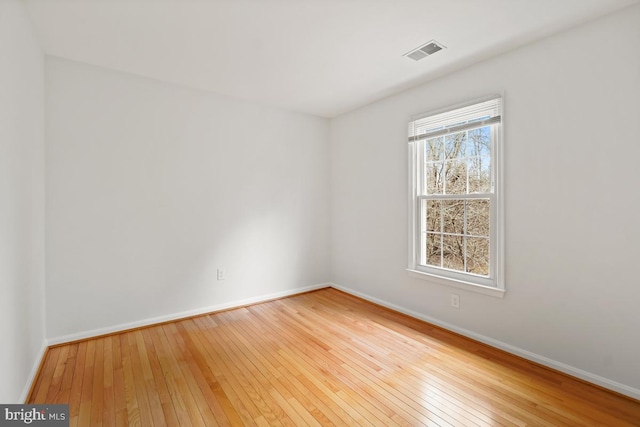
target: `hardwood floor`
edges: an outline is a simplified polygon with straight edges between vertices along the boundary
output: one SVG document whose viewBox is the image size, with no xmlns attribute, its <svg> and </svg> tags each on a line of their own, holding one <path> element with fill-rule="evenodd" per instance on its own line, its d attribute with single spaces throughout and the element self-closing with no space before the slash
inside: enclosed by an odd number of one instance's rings
<svg viewBox="0 0 640 427">
<path fill-rule="evenodd" d="M 148 426 L 285 425 L 327 425 L 534 426 L 640 426 L 640 403 L 587 384 L 484 345 L 330 288 L 279 300 L 50 348 L 34 385 L 28 403 L 70 403 L 70 426 L 105 426 L 134 425 Z"/>
</svg>

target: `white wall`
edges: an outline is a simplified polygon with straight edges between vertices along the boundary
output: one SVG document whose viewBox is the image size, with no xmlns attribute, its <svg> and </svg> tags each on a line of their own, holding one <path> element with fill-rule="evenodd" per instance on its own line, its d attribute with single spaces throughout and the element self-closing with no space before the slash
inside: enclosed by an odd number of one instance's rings
<svg viewBox="0 0 640 427">
<path fill-rule="evenodd" d="M 0 368 L 0 403 L 19 403 L 24 396 L 27 383 L 39 361 L 45 338 L 44 314 L 44 121 L 43 54 L 34 36 L 23 5 L 19 0 L 0 1 Z"/>
<path fill-rule="evenodd" d="M 328 124 L 326 120 L 267 107 L 64 60 L 48 58 L 46 62 L 47 296 L 48 336 L 53 339 L 179 313 L 279 293 L 326 282 L 328 269 Z M 226 268 L 227 279 L 216 281 L 216 268 Z"/>
<path fill-rule="evenodd" d="M 485 62 L 340 117 L 331 121 L 332 281 L 354 291 L 501 342 L 640 391 L 640 283 L 637 270 L 640 250 L 640 7 L 637 6 Z M 498 299 L 407 277 L 407 166 L 406 125 L 410 116 L 501 91 L 505 94 L 506 223 L 506 298 Z M 449 294 L 460 294 L 460 310 L 449 307 Z"/>
</svg>

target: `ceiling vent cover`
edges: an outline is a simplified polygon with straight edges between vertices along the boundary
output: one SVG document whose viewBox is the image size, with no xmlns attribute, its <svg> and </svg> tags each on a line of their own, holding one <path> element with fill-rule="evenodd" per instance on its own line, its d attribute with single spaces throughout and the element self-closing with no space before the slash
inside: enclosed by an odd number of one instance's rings
<svg viewBox="0 0 640 427">
<path fill-rule="evenodd" d="M 433 39 L 425 44 L 403 55 L 416 61 L 420 60 L 441 50 L 446 47 Z"/>
</svg>

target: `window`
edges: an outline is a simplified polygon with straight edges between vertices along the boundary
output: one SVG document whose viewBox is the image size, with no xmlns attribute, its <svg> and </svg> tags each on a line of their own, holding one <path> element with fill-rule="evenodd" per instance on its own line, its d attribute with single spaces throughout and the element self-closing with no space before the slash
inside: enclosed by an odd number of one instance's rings
<svg viewBox="0 0 640 427">
<path fill-rule="evenodd" d="M 504 292 L 502 265 L 503 244 L 500 172 L 500 148 L 502 99 L 496 95 L 467 105 L 451 108 L 414 119 L 409 123 L 410 222 L 409 239 L 410 244 L 409 271 L 411 275 L 496 296 L 502 296 Z"/>
</svg>

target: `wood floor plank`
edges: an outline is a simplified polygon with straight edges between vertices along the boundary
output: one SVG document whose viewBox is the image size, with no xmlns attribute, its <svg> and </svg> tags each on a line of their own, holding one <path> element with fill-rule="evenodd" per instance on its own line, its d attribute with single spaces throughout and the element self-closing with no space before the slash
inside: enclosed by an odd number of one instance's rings
<svg viewBox="0 0 640 427">
<path fill-rule="evenodd" d="M 185 358 L 178 350 L 172 340 L 170 342 L 171 333 L 166 331 L 166 325 L 162 325 L 157 332 L 161 342 L 163 352 L 166 356 L 165 363 L 162 368 L 169 380 L 167 383 L 171 390 L 173 390 L 175 396 L 179 396 L 182 402 L 180 406 L 182 407 L 187 416 L 185 417 L 180 417 L 180 420 L 193 426 L 201 426 L 206 425 L 193 394 L 193 387 L 189 384 L 184 374 L 189 371 L 185 366 Z M 178 411 L 177 407 L 174 403 L 174 408 Z"/>
<path fill-rule="evenodd" d="M 88 341 L 84 341 L 79 344 L 76 358 L 76 362 L 73 374 L 72 383 L 69 392 L 69 398 L 70 426 L 73 427 L 77 426 L 78 421 L 78 417 L 81 400 L 82 384 L 84 373 L 86 350 Z M 67 403 L 67 401 L 45 402 L 37 400 L 34 400 L 29 403 Z"/>
<path fill-rule="evenodd" d="M 230 385 L 226 380 L 223 372 L 228 368 L 220 363 L 228 359 L 214 357 L 209 358 L 206 362 L 210 368 L 206 371 L 211 374 L 212 378 L 207 381 L 215 387 L 216 394 L 222 403 L 225 412 L 229 417 L 230 425 L 237 425 L 240 421 L 240 416 L 233 408 L 231 401 L 224 391 L 226 390 L 233 394 L 233 391 L 229 389 Z M 203 352 L 207 354 L 206 346 L 209 339 L 213 338 L 211 328 L 216 328 L 220 325 L 208 316 L 193 319 L 193 327 L 189 329 L 196 339 L 193 341 L 199 345 Z"/>
<path fill-rule="evenodd" d="M 255 402 L 262 416 L 270 423 L 278 423 L 287 426 L 293 426 L 298 425 L 288 415 L 287 411 L 275 402 L 273 394 L 281 394 L 276 388 L 270 393 L 272 385 L 268 369 L 262 370 L 255 365 L 258 363 L 258 357 L 251 353 L 250 346 L 252 345 L 249 340 L 241 339 L 242 334 L 237 332 L 237 328 L 230 312 L 226 312 L 221 318 L 223 327 L 228 322 L 233 322 L 233 327 L 225 328 L 218 328 L 219 332 L 223 335 L 222 340 L 227 344 L 226 348 L 236 358 L 236 362 L 242 371 L 247 374 L 242 376 L 255 393 Z M 278 374 L 274 370 L 274 379 Z M 281 401 L 286 402 L 286 398 Z"/>
<path fill-rule="evenodd" d="M 131 359 L 129 342 L 127 333 L 120 334 L 120 341 L 119 339 L 122 364 L 123 389 L 122 391 L 125 398 L 127 423 L 132 426 L 140 426 L 142 425 L 140 412 L 136 390 L 136 388 Z"/>
<path fill-rule="evenodd" d="M 417 399 L 410 392 L 408 393 L 398 384 L 393 384 L 391 389 L 396 392 L 400 391 L 404 398 L 403 400 L 397 398 L 395 393 L 388 392 L 388 388 L 381 387 L 377 380 L 385 380 L 381 375 L 377 375 L 381 369 L 377 364 L 372 372 L 366 369 L 360 370 L 363 360 L 354 353 L 350 353 L 340 348 L 335 348 L 330 351 L 341 355 L 342 360 L 344 360 L 343 367 L 353 373 L 358 378 L 361 383 L 367 383 L 378 395 L 385 396 L 385 402 L 394 402 L 399 410 L 408 413 L 409 406 L 414 411 L 420 412 L 424 410 L 428 411 L 441 419 L 435 421 L 442 423 L 453 423 L 463 426 L 476 424 L 471 421 L 463 418 L 453 419 L 449 414 L 452 408 L 445 406 L 441 409 L 422 399 Z M 318 331 L 325 339 L 330 338 Z M 408 420 L 413 421 L 410 414 Z M 381 402 L 380 405 L 386 405 Z M 342 335 L 345 340 L 346 336 Z"/>
<path fill-rule="evenodd" d="M 365 348 L 359 349 L 355 346 L 352 346 L 346 350 L 370 357 L 378 363 L 378 368 L 371 372 L 375 377 L 377 371 L 385 373 L 400 370 L 408 371 L 416 367 L 417 364 L 415 358 L 408 357 L 407 355 L 415 354 L 416 350 L 420 354 L 428 352 L 428 347 L 422 348 L 413 348 L 408 351 L 400 351 L 393 357 L 389 358 L 387 349 L 397 347 L 402 344 L 391 341 L 384 343 L 378 345 L 382 351 L 377 351 L 373 345 L 376 341 L 371 338 L 375 332 L 375 328 L 370 325 L 366 327 L 366 335 L 367 339 L 363 342 Z M 449 402 L 446 403 L 454 403 L 461 397 L 450 398 L 446 392 L 442 394 L 442 389 L 432 382 L 422 382 L 418 385 L 423 389 L 426 384 L 433 397 L 435 391 L 440 392 L 436 394 Z M 461 413 L 461 417 L 469 417 L 472 422 L 475 415 L 474 411 L 469 411 L 469 401 L 466 401 L 464 406 L 465 412 Z M 388 386 L 397 390 L 402 382 L 402 376 L 395 375 L 394 382 L 387 382 Z M 329 312 L 328 316 L 334 318 L 340 316 L 340 312 Z M 379 362 L 386 356 L 390 363 L 382 364 Z M 450 405 L 444 404 L 448 411 L 457 411 Z M 421 372 L 412 372 L 412 379 Z M 464 419 L 458 419 L 458 423 L 464 423 Z M 364 333 L 365 331 L 359 330 L 358 336 Z M 500 422 L 494 416 L 493 422 Z M 411 398 L 410 392 L 407 396 Z M 387 374 L 383 376 L 388 378 Z M 344 339 L 348 339 L 345 335 Z"/>
<path fill-rule="evenodd" d="M 285 325 L 286 319 L 271 317 L 273 313 L 266 313 L 263 306 L 256 306 L 253 311 L 257 313 L 263 322 L 273 322 L 280 325 L 276 332 L 278 337 L 287 344 L 278 349 L 277 353 L 293 370 L 301 373 L 313 385 L 307 385 L 318 391 L 319 395 L 327 397 L 335 408 L 347 414 L 347 418 L 360 425 L 375 424 L 381 424 L 380 420 L 364 408 L 362 404 L 352 399 L 348 394 L 340 393 L 344 387 L 338 379 L 325 369 L 328 365 L 324 359 L 316 356 L 315 342 L 298 351 L 296 343 L 304 342 L 304 336 L 300 336 L 295 329 L 287 330 L 290 324 Z"/>
<path fill-rule="evenodd" d="M 275 356 L 278 349 L 277 340 L 273 334 L 254 319 L 255 316 L 251 316 L 244 322 L 238 324 L 238 332 L 236 336 L 250 352 L 256 366 L 261 372 L 269 372 L 273 374 L 274 387 L 270 392 L 275 395 L 280 395 L 288 401 L 295 399 L 292 405 L 306 411 L 314 417 L 316 421 L 323 425 L 340 424 L 347 421 L 340 418 L 320 399 L 315 399 L 310 391 L 299 383 L 295 384 L 295 377 Z"/>
<path fill-rule="evenodd" d="M 70 426 L 234 426 L 238 425 L 329 426 L 409 426 L 422 425 L 438 427 L 531 426 L 640 426 L 640 402 L 600 388 L 421 321 L 330 288 L 263 303 L 49 348 L 30 394 L 29 403 L 68 403 L 70 407 Z"/>
<path fill-rule="evenodd" d="M 46 401 L 50 401 L 55 400 L 57 395 L 60 393 L 62 386 L 63 378 L 66 367 L 66 362 L 69 358 L 69 352 L 71 349 L 70 345 L 60 348 L 60 352 L 57 359 L 56 364 L 45 400 Z"/>
<path fill-rule="evenodd" d="M 153 342 L 149 329 L 146 329 L 141 331 L 143 338 L 150 369 L 151 369 L 151 378 L 148 382 L 148 386 L 154 388 L 157 392 L 165 422 L 166 425 L 171 426 L 177 425 L 179 424 L 171 397 L 167 387 L 166 383 Z"/>
<path fill-rule="evenodd" d="M 102 417 L 100 421 L 101 421 L 103 427 L 114 427 L 116 422 L 116 412 L 114 382 L 113 342 L 113 336 L 108 336 L 104 338 L 103 350 L 104 354 L 103 359 L 103 377 L 101 386 L 103 387 Z"/>
<path fill-rule="evenodd" d="M 46 402 L 69 402 L 72 382 L 73 381 L 79 344 L 71 344 L 66 346 L 69 350 L 67 354 L 67 358 L 64 362 L 64 372 L 59 393 L 55 396 L 49 397 L 48 395 Z"/>
<path fill-rule="evenodd" d="M 78 416 L 78 426 L 90 426 L 93 388 L 93 378 L 95 363 L 95 350 L 96 344 L 99 339 L 88 341 L 84 363 L 84 373 L 81 390 L 80 405 Z"/>
<path fill-rule="evenodd" d="M 218 426 L 219 424 L 216 417 L 207 401 L 205 393 L 207 388 L 202 386 L 202 376 L 201 371 L 197 368 L 197 363 L 184 338 L 178 328 L 178 324 L 167 325 L 168 336 L 173 348 L 179 351 L 184 357 L 180 363 L 183 375 L 190 389 L 196 405 L 199 410 L 203 420 L 207 426 Z"/>
<path fill-rule="evenodd" d="M 123 334 L 111 336 L 112 349 L 113 353 L 113 376 L 114 398 L 114 404 L 115 422 L 116 426 L 124 426 L 128 425 L 128 419 L 125 384 L 123 369 L 123 356 L 121 350 L 121 345 L 120 338 Z"/>
<path fill-rule="evenodd" d="M 332 350 L 334 355 L 340 354 L 341 364 L 330 364 L 332 367 L 332 372 L 340 377 L 350 388 L 358 390 L 365 401 L 372 400 L 378 408 L 392 407 L 397 411 L 403 414 L 409 422 L 413 423 L 416 419 L 409 413 L 420 414 L 422 418 L 438 425 L 449 426 L 453 420 L 447 420 L 448 416 L 443 412 L 439 414 L 434 413 L 430 408 L 426 408 L 409 401 L 402 402 L 396 397 L 397 389 L 391 390 L 380 387 L 365 376 L 359 374 L 354 370 L 349 369 L 350 365 L 353 361 L 350 357 L 341 352 L 337 348 Z M 318 328 L 312 331 L 314 335 L 326 340 L 331 338 Z M 377 395 L 385 399 L 378 401 Z M 393 417 L 395 413 L 391 412 L 388 416 Z M 308 327 L 313 328 L 313 324 L 309 323 Z M 407 406 L 411 406 L 410 410 Z"/>
<path fill-rule="evenodd" d="M 267 368 L 279 373 L 278 382 L 281 386 L 283 396 L 287 396 L 287 392 L 301 402 L 307 410 L 313 413 L 314 417 L 324 425 L 329 425 L 333 424 L 338 425 L 345 424 L 349 419 L 348 414 L 339 408 L 335 407 L 327 395 L 321 391 L 303 377 L 304 384 L 298 378 L 300 375 L 297 369 L 293 368 L 277 354 L 279 347 L 272 345 L 268 345 L 261 353 L 271 361 L 271 368 Z M 275 340 L 275 337 L 269 336 L 268 341 Z"/>
<path fill-rule="evenodd" d="M 163 427 L 167 425 L 164 416 L 148 358 L 144 341 L 141 330 L 136 330 L 129 334 L 130 355 L 131 355 L 133 369 L 139 406 L 141 411 L 141 421 L 143 425 Z"/>
<path fill-rule="evenodd" d="M 54 348 L 49 351 L 45 362 L 37 383 L 37 392 L 35 395 L 35 399 L 40 400 L 46 399 L 53 380 L 53 376 L 56 370 L 58 363 L 59 356 L 61 352 L 61 348 Z"/>
<path fill-rule="evenodd" d="M 231 401 L 238 406 L 238 413 L 245 425 L 252 425 L 260 418 L 266 421 L 266 417 L 261 412 L 259 407 L 262 403 L 259 395 L 243 375 L 241 369 L 235 365 L 234 355 L 228 347 L 225 341 L 226 336 L 220 333 L 221 326 L 212 330 L 205 336 L 199 336 L 209 342 L 207 347 L 211 363 L 212 368 L 221 385 L 225 387 Z M 272 413 L 268 413 L 268 417 L 274 418 Z"/>
<path fill-rule="evenodd" d="M 188 365 L 192 375 L 199 388 L 198 395 L 202 395 L 201 404 L 206 406 L 208 417 L 214 419 L 217 425 L 229 425 L 229 421 L 223 407 L 227 400 L 226 396 L 220 390 L 220 385 L 209 368 L 206 358 L 203 357 L 203 351 L 205 352 L 200 343 L 190 335 L 185 326 L 189 326 L 191 322 L 184 322 L 176 325 L 180 340 L 191 356 L 191 363 Z M 196 330 L 191 332 L 197 332 L 197 327 Z"/>
<path fill-rule="evenodd" d="M 411 358 L 403 365 L 397 365 L 395 368 L 404 370 L 409 369 L 420 369 L 423 365 L 428 369 L 436 369 L 441 363 L 430 363 L 426 365 L 419 363 L 419 359 Z M 509 412 L 517 414 L 519 410 L 508 407 L 508 403 L 501 401 L 493 401 L 489 403 L 496 407 L 501 414 L 509 417 Z M 401 360 L 408 354 L 413 354 L 410 349 L 402 349 L 402 351 L 398 351 L 395 356 L 389 360 Z M 453 362 L 459 362 L 454 357 L 449 364 L 449 370 L 458 372 L 462 365 Z M 545 425 L 544 420 L 538 419 L 530 420 L 526 419 L 522 421 L 538 424 L 536 425 Z M 490 395 L 490 393 L 483 392 L 485 391 L 477 388 L 473 390 L 477 396 Z M 455 383 L 455 381 L 461 381 L 455 377 L 449 377 L 449 383 Z M 438 376 L 449 375 L 449 373 L 445 371 L 439 371 Z M 466 376 L 464 381 L 471 381 L 474 379 L 470 376 Z M 518 423 L 519 420 L 517 416 L 516 418 L 511 418 L 512 421 Z M 396 347 L 398 346 L 402 347 L 402 345 L 407 343 L 396 343 Z M 496 394 L 490 397 L 496 400 Z M 422 350 L 426 351 L 429 347 L 426 347 Z M 383 345 L 379 348 L 385 348 Z M 506 408 L 507 413 L 504 412 Z M 335 315 L 338 313 L 332 313 Z M 433 345 L 433 343 L 428 344 Z"/>
<path fill-rule="evenodd" d="M 143 370 L 139 355 L 136 337 L 136 330 L 126 334 L 127 338 L 127 348 L 129 356 L 130 366 L 130 372 L 132 376 L 139 413 L 141 426 L 154 426 L 154 415 L 152 412 L 150 401 L 152 398 L 147 391 L 147 384 L 145 374 Z"/>
<path fill-rule="evenodd" d="M 92 385 L 91 410 L 90 426 L 102 427 L 103 415 L 103 399 L 105 387 L 104 380 L 104 358 L 105 354 L 104 349 L 104 339 L 97 339 L 95 349 L 94 374 Z"/>
<path fill-rule="evenodd" d="M 192 397 L 190 393 L 186 393 L 187 389 L 178 384 L 176 378 L 180 378 L 181 374 L 179 368 L 175 362 L 169 349 L 163 331 L 159 328 L 150 328 L 148 331 L 153 341 L 155 350 L 158 357 L 157 361 L 162 371 L 162 375 L 170 397 L 176 417 L 182 425 L 201 425 L 203 422 L 198 411 L 189 415 L 188 408 L 192 405 L 188 405 L 185 401 L 191 401 Z"/>
</svg>

